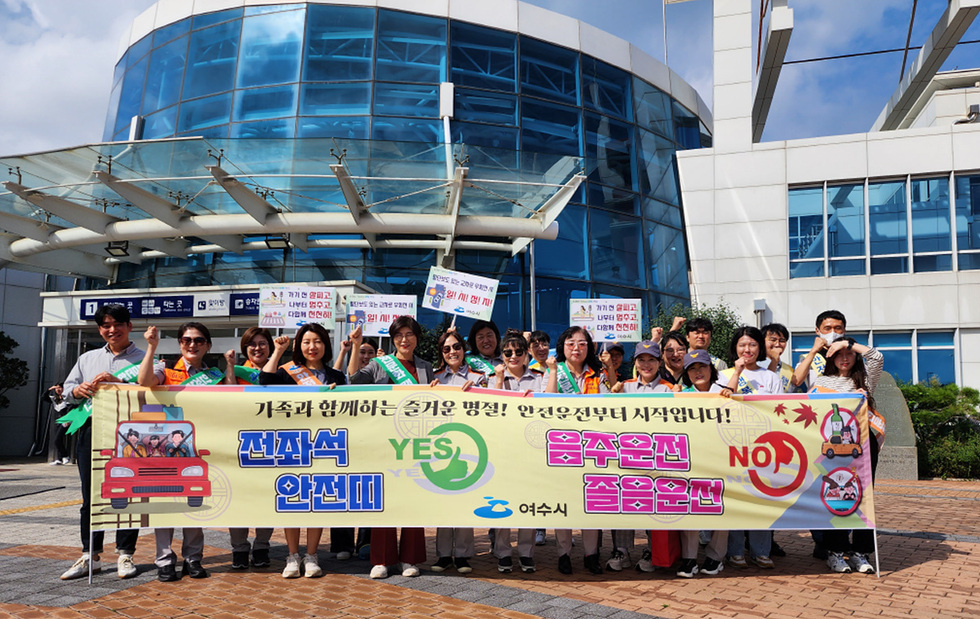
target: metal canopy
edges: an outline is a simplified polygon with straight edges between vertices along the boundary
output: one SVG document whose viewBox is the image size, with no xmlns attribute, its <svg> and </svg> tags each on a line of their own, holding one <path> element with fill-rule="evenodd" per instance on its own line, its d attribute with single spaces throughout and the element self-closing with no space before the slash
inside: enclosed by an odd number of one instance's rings
<svg viewBox="0 0 980 619">
<path fill-rule="evenodd" d="M 116 262 L 205 253 L 267 250 L 265 239 L 287 240 L 296 249 L 331 247 L 410 248 L 433 247 L 446 257 L 461 248 L 517 253 L 533 239 L 554 239 L 558 235 L 555 220 L 588 174 L 577 157 L 508 151 L 468 146 L 342 139 L 220 139 L 186 138 L 89 145 L 70 149 L 0 159 L 9 176 L 0 192 L 0 258 L 26 269 L 84 276 L 111 277 Z M 125 247 L 129 255 L 108 255 L 108 243 Z"/>
</svg>

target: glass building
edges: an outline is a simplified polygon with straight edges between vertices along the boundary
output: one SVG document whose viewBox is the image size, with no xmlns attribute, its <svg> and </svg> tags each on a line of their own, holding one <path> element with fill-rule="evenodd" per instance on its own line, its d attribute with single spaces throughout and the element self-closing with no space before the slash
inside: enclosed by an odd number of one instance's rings
<svg viewBox="0 0 980 619">
<path fill-rule="evenodd" d="M 127 48 L 116 66 L 103 139 L 114 142 L 196 136 L 228 149 L 238 139 L 267 138 L 285 160 L 305 141 L 369 150 L 383 143 L 392 158 L 410 159 L 445 142 L 465 146 L 470 167 L 488 163 L 516 174 L 550 165 L 559 157 L 571 158 L 586 177 L 560 215 L 558 240 L 535 242 L 537 325 L 555 335 L 566 326 L 569 297 L 642 298 L 648 314 L 658 305 L 689 302 L 688 271 L 675 158 L 676 150 L 710 146 L 710 118 L 703 119 L 668 93 L 678 77 L 650 57 L 630 59 L 631 70 L 619 59 L 587 54 L 564 38 L 563 44 L 528 35 L 523 25 L 510 30 L 465 19 L 369 6 L 309 2 L 259 5 L 161 19 L 162 2 L 152 28 Z M 119 265 L 113 287 L 137 288 L 354 279 L 382 293 L 420 295 L 437 253 L 433 248 L 322 248 L 307 251 L 271 250 L 203 253 L 184 258 L 164 257 Z M 502 280 L 493 316 L 498 325 L 530 328 L 529 254 L 458 248 L 453 268 Z M 516 2 L 498 0 L 485 9 L 549 15 L 586 29 L 576 21 Z M 452 116 L 447 128 L 441 116 L 440 83 L 453 83 Z M 435 324 L 443 315 L 420 311 L 421 322 Z M 405 1 L 406 9 L 425 5 Z"/>
</svg>

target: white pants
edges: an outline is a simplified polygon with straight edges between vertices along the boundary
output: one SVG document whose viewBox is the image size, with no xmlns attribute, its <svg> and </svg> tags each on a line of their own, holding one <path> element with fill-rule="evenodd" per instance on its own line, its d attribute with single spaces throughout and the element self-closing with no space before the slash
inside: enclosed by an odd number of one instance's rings
<svg viewBox="0 0 980 619">
<path fill-rule="evenodd" d="M 727 553 L 728 539 L 728 530 L 714 531 L 713 530 L 711 540 L 704 550 L 707 557 L 716 561 L 723 561 Z M 698 554 L 699 540 L 699 531 L 680 531 L 681 551 L 681 557 L 684 559 L 696 559 Z"/>
<path fill-rule="evenodd" d="M 436 533 L 436 553 L 438 558 L 445 557 L 457 557 L 470 558 L 474 556 L 474 532 L 473 528 L 447 528 L 439 527 Z"/>
<path fill-rule="evenodd" d="M 512 551 L 511 542 L 511 535 L 512 529 L 508 528 L 497 528 L 493 552 L 494 556 L 498 559 L 511 556 Z M 518 530 L 518 553 L 520 557 L 533 557 L 535 537 L 536 532 L 535 529 L 526 529 L 522 528 Z"/>
</svg>

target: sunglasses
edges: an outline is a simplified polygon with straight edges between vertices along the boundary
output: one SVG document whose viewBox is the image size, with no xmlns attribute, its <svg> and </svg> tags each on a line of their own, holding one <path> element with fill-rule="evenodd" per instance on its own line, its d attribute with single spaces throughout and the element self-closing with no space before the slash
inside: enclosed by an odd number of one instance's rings
<svg viewBox="0 0 980 619">
<path fill-rule="evenodd" d="M 455 343 L 451 345 L 446 345 L 442 347 L 442 352 L 447 354 L 454 350 L 457 351 L 462 350 L 463 346 L 459 343 Z"/>
<path fill-rule="evenodd" d="M 179 340 L 180 345 L 187 346 L 191 345 L 192 343 L 200 346 L 206 344 L 207 342 L 206 338 L 202 337 L 193 337 L 195 338 L 187 337 L 180 337 Z"/>
<path fill-rule="evenodd" d="M 502 351 L 502 355 L 508 358 L 512 356 L 520 356 L 524 355 L 526 351 L 521 350 L 521 351 L 509 349 Z"/>
</svg>

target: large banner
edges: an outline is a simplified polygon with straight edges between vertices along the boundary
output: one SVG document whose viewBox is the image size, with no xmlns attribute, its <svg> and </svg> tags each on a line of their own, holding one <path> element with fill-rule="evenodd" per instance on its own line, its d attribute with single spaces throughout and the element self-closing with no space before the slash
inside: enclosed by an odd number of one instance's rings
<svg viewBox="0 0 980 619">
<path fill-rule="evenodd" d="M 749 396 L 726 399 L 716 395 L 682 394 L 579 396 L 518 394 L 476 389 L 374 386 L 340 388 L 251 386 L 142 388 L 122 385 L 99 388 L 93 404 L 92 528 L 199 526 L 443 526 L 643 529 L 785 529 L 874 528 L 867 418 L 861 395 Z"/>
</svg>

